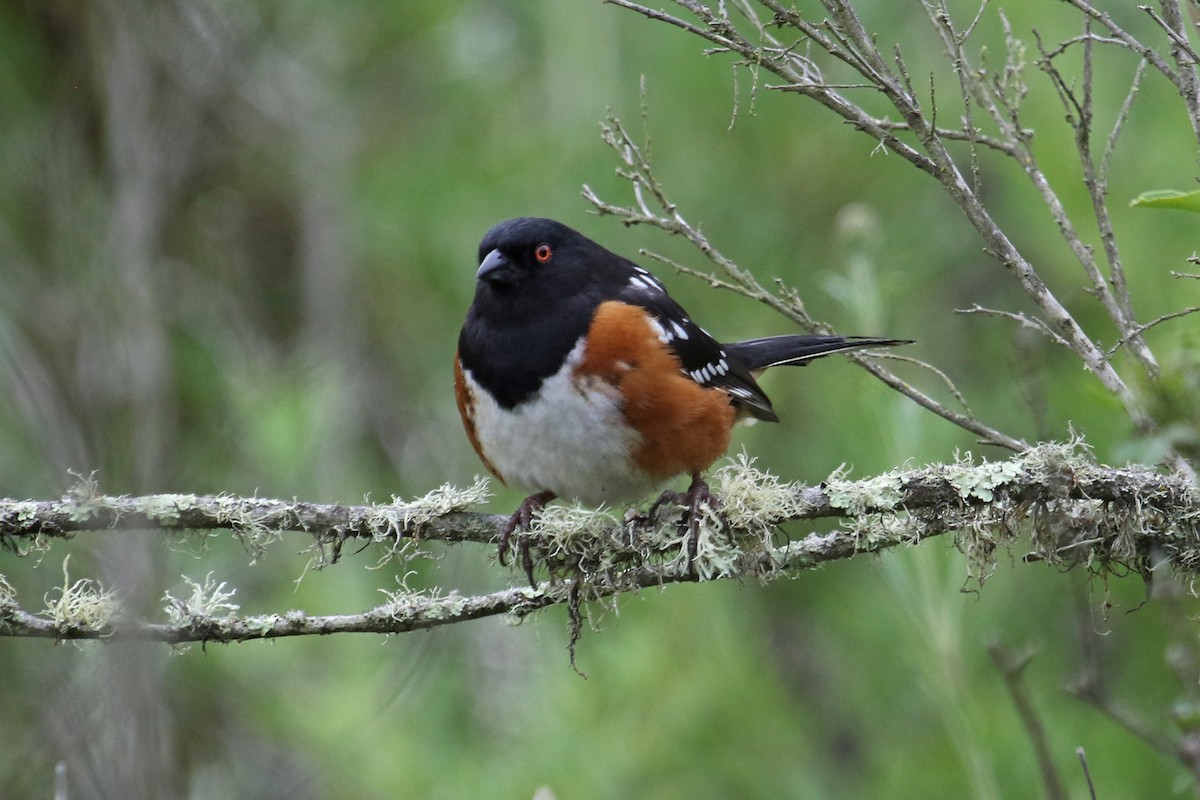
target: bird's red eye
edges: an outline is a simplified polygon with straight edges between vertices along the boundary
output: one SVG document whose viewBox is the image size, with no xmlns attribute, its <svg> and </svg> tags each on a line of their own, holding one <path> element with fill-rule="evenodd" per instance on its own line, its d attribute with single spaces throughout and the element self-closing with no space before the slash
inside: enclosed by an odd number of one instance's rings
<svg viewBox="0 0 1200 800">
<path fill-rule="evenodd" d="M 553 252 L 551 247 L 547 244 L 544 243 L 537 246 L 534 253 L 536 260 L 540 263 L 546 263 L 551 259 Z"/>
</svg>

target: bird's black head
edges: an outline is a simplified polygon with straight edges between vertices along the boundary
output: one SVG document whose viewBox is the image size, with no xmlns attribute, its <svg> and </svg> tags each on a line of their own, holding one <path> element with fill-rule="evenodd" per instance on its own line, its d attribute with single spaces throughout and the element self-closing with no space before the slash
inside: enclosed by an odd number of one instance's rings
<svg viewBox="0 0 1200 800">
<path fill-rule="evenodd" d="M 526 217 L 503 221 L 489 230 L 480 243 L 478 254 L 479 268 L 476 276 L 479 281 L 479 290 L 505 295 L 532 290 L 539 284 L 570 284 L 585 279 L 586 252 L 603 249 L 569 227 L 550 219 Z"/>
<path fill-rule="evenodd" d="M 551 219 L 527 217 L 513 219 L 497 224 L 482 239 L 478 253 L 479 262 L 473 312 L 501 325 L 507 321 L 543 319 L 549 316 L 567 316 L 589 319 L 596 305 L 628 281 L 633 265 L 574 230 Z"/>
<path fill-rule="evenodd" d="M 518 218 L 499 223 L 484 236 L 479 248 L 476 293 L 460 336 L 459 351 L 464 366 L 506 406 L 519 402 L 537 389 L 543 379 L 554 373 L 589 326 L 596 307 L 627 285 L 633 265 L 574 230 L 553 220 L 541 218 Z"/>
</svg>

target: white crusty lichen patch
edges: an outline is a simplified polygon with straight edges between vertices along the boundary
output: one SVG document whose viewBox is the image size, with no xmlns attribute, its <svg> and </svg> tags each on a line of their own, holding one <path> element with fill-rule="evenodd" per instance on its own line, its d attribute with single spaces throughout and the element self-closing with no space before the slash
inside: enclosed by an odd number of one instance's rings
<svg viewBox="0 0 1200 800">
<path fill-rule="evenodd" d="M 871 478 L 853 481 L 846 478 L 849 469 L 843 464 L 827 478 L 823 484 L 830 506 L 845 511 L 853 517 L 875 512 L 896 512 L 902 498 L 902 490 L 905 474 L 898 468 Z"/>
<path fill-rule="evenodd" d="M 235 615 L 241 606 L 230 601 L 236 593 L 236 588 L 227 588 L 227 582 L 216 582 L 213 576 L 213 572 L 209 572 L 201 583 L 186 576 L 180 576 L 190 591 L 186 596 L 177 597 L 166 591 L 163 596 L 165 615 L 172 624 L 183 626 L 200 622 L 229 622 Z"/>
<path fill-rule="evenodd" d="M 767 533 L 782 521 L 801 514 L 808 504 L 797 490 L 797 485 L 784 482 L 774 475 L 754 467 L 755 459 L 742 452 L 716 471 L 713 476 L 716 494 L 720 499 L 721 509 L 732 528 L 755 532 Z"/>
<path fill-rule="evenodd" d="M 6 575 L 0 574 L 0 614 L 6 609 L 11 609 L 16 607 L 16 591 L 8 581 Z"/>
<path fill-rule="evenodd" d="M 166 527 L 173 527 L 178 525 L 183 512 L 196 508 L 198 504 L 198 497 L 193 494 L 161 494 L 147 496 L 142 503 L 142 510 L 149 519 Z"/>
<path fill-rule="evenodd" d="M 94 579 L 81 579 L 71 582 L 68 565 L 70 555 L 63 559 L 63 584 L 45 596 L 46 613 L 56 626 L 64 629 L 79 628 L 102 629 L 109 625 L 120 611 L 116 592 L 111 589 L 105 589 Z"/>
<path fill-rule="evenodd" d="M 282 504 L 265 503 L 261 504 L 249 503 L 245 499 L 222 493 L 215 498 L 216 510 L 216 517 L 219 523 L 226 525 L 251 555 L 251 564 L 256 563 L 258 558 L 264 554 L 267 547 L 282 537 L 282 532 L 276 524 L 280 517 Z"/>
<path fill-rule="evenodd" d="M 491 495 L 487 479 L 477 476 L 470 487 L 460 488 L 447 483 L 414 500 L 404 501 L 393 496 L 391 504 L 372 504 L 364 520 L 374 529 L 375 540 L 400 539 L 406 531 L 415 531 L 418 537 L 421 528 L 437 518 L 485 503 Z"/>
<path fill-rule="evenodd" d="M 386 601 L 374 609 L 368 614 L 382 619 L 414 621 L 427 620 L 449 620 L 460 616 L 466 608 L 468 599 L 454 590 L 443 596 L 438 589 L 424 590 L 413 590 L 407 586 L 407 575 L 396 579 L 400 588 L 394 591 L 383 589 L 378 590 L 386 597 Z"/>
</svg>

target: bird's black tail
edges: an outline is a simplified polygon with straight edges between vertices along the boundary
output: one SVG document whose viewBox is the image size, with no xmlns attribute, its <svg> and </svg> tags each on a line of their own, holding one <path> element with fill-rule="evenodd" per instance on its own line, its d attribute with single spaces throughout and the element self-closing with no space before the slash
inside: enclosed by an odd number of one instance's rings
<svg viewBox="0 0 1200 800">
<path fill-rule="evenodd" d="M 800 335 L 796 334 L 767 337 L 726 344 L 722 345 L 729 356 L 754 372 L 781 365 L 803 366 L 815 359 L 836 352 L 873 347 L 886 347 L 912 343 L 912 340 L 830 335 Z"/>
</svg>

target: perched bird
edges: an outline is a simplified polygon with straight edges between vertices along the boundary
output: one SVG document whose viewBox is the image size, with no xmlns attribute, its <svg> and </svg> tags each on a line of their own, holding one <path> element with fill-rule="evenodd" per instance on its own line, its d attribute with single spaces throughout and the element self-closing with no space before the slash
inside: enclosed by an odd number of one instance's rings
<svg viewBox="0 0 1200 800">
<path fill-rule="evenodd" d="M 773 422 L 779 420 L 754 375 L 775 365 L 801 365 L 832 352 L 908 343 L 900 339 L 787 334 L 721 345 L 695 323 L 651 273 L 555 220 L 522 217 L 497 224 L 481 239 L 476 291 L 459 338 L 454 371 L 456 400 L 469 440 L 487 468 L 502 481 L 534 492 L 513 514 L 501 538 L 502 563 L 513 531 L 527 527 L 534 512 L 556 497 L 573 498 L 591 505 L 642 499 L 674 476 L 691 475 L 692 484 L 684 498 L 694 520 L 697 505 L 709 496 L 700 474 L 727 450 L 734 421 L 745 416 Z M 533 573 L 526 545 L 525 571 Z"/>
</svg>

